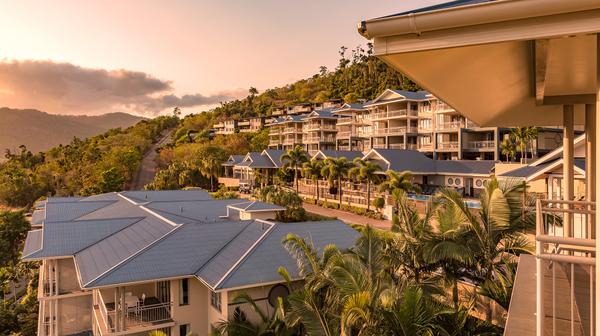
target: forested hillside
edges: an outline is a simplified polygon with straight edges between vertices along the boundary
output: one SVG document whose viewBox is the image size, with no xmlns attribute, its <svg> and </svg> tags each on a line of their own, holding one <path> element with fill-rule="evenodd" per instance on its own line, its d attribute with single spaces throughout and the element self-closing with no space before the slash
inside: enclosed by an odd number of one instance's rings
<svg viewBox="0 0 600 336">
<path fill-rule="evenodd" d="M 274 108 L 306 102 L 321 102 L 330 99 L 340 98 L 349 103 L 373 99 L 387 88 L 393 89 L 418 90 L 418 86 L 406 77 L 394 70 L 372 55 L 372 45 L 368 43 L 366 51 L 361 46 L 349 51 L 346 47 L 341 47 L 339 53 L 340 57 L 338 65 L 333 71 L 322 66 L 316 75 L 279 88 L 268 89 L 259 94 L 255 88 L 250 88 L 249 94 L 246 98 L 225 103 L 207 112 L 187 116 L 182 121 L 179 128 L 173 133 L 173 145 L 162 150 L 159 155 L 159 166 L 163 169 L 158 173 L 154 182 L 148 187 L 155 189 L 169 189 L 193 186 L 209 186 L 210 175 L 214 179 L 213 173 L 230 154 L 244 154 L 250 151 L 261 151 L 268 146 L 268 129 L 253 134 L 243 133 L 212 136 L 209 130 L 215 122 L 231 119 L 237 119 L 255 116 L 269 116 Z"/>
<path fill-rule="evenodd" d="M 78 116 L 56 115 L 50 114 L 36 110 L 26 109 L 20 109 L 0 108 L 0 150 L 9 149 L 15 151 L 20 145 L 24 145 L 33 152 L 45 151 L 60 144 L 68 144 L 74 137 L 85 138 L 99 134 L 111 129 L 120 127 L 125 128 L 138 122 L 143 118 L 124 113 L 113 113 L 97 116 Z"/>
<path fill-rule="evenodd" d="M 152 142 L 156 140 L 163 130 L 177 125 L 178 119 L 174 117 L 159 117 L 151 120 L 144 120 L 126 129 L 113 129 L 85 140 L 75 139 L 66 145 L 60 145 L 45 152 L 35 153 L 23 146 L 16 151 L 6 152 L 6 162 L 0 164 L 0 204 L 17 207 L 29 206 L 41 196 L 54 195 L 60 196 L 83 195 L 122 190 L 139 167 L 142 155 Z"/>
</svg>

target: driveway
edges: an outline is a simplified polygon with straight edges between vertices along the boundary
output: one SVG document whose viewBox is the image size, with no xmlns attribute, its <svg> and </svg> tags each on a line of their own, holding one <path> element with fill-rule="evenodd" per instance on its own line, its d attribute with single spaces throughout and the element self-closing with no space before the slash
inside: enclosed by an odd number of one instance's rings
<svg viewBox="0 0 600 336">
<path fill-rule="evenodd" d="M 167 129 L 160 135 L 162 136 L 160 140 L 150 146 L 150 147 L 146 152 L 143 157 L 138 171 L 132 180 L 129 190 L 142 190 L 145 185 L 151 183 L 153 180 L 157 170 L 156 160 L 157 154 L 156 149 L 166 144 L 170 143 L 171 139 L 170 135 L 171 129 Z"/>
<path fill-rule="evenodd" d="M 391 229 L 391 221 L 374 219 L 359 215 L 335 209 L 331 209 L 325 208 L 312 204 L 304 202 L 303 204 L 305 211 L 324 216 L 331 217 L 336 217 L 341 220 L 348 224 L 370 225 L 377 228 L 382 229 Z"/>
</svg>

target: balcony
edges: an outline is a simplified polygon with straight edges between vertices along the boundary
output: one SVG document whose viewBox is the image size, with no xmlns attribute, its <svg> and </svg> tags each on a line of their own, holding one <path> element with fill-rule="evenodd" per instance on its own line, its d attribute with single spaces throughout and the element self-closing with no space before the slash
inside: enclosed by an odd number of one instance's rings
<svg viewBox="0 0 600 336">
<path fill-rule="evenodd" d="M 283 133 L 302 133 L 302 129 L 301 128 L 289 127 L 285 127 L 282 132 Z"/>
<path fill-rule="evenodd" d="M 303 140 L 304 143 L 311 143 L 330 142 L 335 142 L 336 137 L 330 136 L 321 137 L 319 136 L 314 136 L 312 137 L 304 137 Z"/>
<path fill-rule="evenodd" d="M 94 322 L 100 331 L 100 335 L 122 335 L 146 332 L 152 330 L 174 326 L 175 324 L 172 318 L 172 302 L 160 302 L 156 297 L 146 297 L 141 299 L 136 296 L 130 295 L 124 296 L 124 305 L 108 302 L 110 295 L 103 296 L 101 290 L 94 290 L 94 304 L 93 308 Z"/>
<path fill-rule="evenodd" d="M 495 141 L 491 140 L 487 140 L 485 141 L 472 141 L 466 142 L 465 147 L 465 149 L 480 150 L 493 150 L 497 147 Z"/>
<path fill-rule="evenodd" d="M 595 202 L 578 201 L 544 200 L 536 201 L 536 253 L 535 266 L 536 282 L 529 285 L 536 288 L 536 299 L 535 314 L 528 315 L 533 319 L 535 315 L 535 327 L 539 335 L 549 334 L 594 335 L 595 292 L 596 239 L 592 239 L 592 228 L 595 224 Z M 519 328 L 518 323 L 532 323 L 523 319 L 510 322 L 511 313 L 519 313 L 510 311 L 507 327 Z M 520 308 L 515 306 L 515 311 Z"/>
<path fill-rule="evenodd" d="M 303 126 L 303 131 L 315 131 L 326 130 L 335 131 L 337 130 L 336 125 L 332 124 L 307 124 Z"/>
<path fill-rule="evenodd" d="M 439 123 L 436 125 L 436 129 L 440 131 L 458 131 L 459 129 L 464 127 L 465 125 L 464 121 L 453 121 L 451 122 L 445 122 Z"/>
<path fill-rule="evenodd" d="M 388 119 L 404 117 L 408 115 L 408 110 L 406 109 L 401 109 L 399 110 L 394 110 L 383 112 L 373 113 L 370 115 L 370 119 L 373 120 L 377 120 Z M 413 112 L 415 111 L 410 111 Z"/>
<path fill-rule="evenodd" d="M 433 144 L 431 143 L 427 143 L 429 144 L 420 144 L 418 145 L 418 149 L 422 151 L 433 151 Z"/>
<path fill-rule="evenodd" d="M 417 144 L 409 144 L 411 143 L 404 145 L 406 144 L 400 143 L 401 144 L 395 143 L 397 144 L 389 144 L 389 148 L 392 149 L 401 149 L 416 150 L 417 148 Z"/>
<path fill-rule="evenodd" d="M 459 145 L 458 141 L 447 141 L 443 142 L 439 142 L 437 148 L 439 150 L 457 150 L 459 149 Z"/>
</svg>

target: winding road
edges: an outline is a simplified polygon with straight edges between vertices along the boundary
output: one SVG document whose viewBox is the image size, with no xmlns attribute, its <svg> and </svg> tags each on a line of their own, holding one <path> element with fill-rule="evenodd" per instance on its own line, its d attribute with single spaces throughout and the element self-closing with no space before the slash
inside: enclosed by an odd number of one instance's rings
<svg viewBox="0 0 600 336">
<path fill-rule="evenodd" d="M 145 185 L 153 181 L 155 175 L 157 171 L 156 159 L 157 155 L 156 149 L 171 142 L 171 136 L 170 138 L 171 129 L 167 129 L 162 132 L 160 140 L 152 144 L 146 152 L 143 157 L 138 171 L 132 180 L 129 190 L 142 190 Z"/>
</svg>

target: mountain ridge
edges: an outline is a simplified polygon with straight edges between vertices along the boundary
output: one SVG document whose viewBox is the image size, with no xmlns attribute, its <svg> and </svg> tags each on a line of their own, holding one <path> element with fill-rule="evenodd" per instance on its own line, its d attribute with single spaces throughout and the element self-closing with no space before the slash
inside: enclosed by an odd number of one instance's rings
<svg viewBox="0 0 600 336">
<path fill-rule="evenodd" d="M 52 114 L 34 109 L 15 109 L 7 107 L 0 107 L 0 150 L 16 150 L 20 145 L 24 145 L 33 152 L 45 151 L 61 144 L 68 144 L 74 137 L 85 138 L 100 134 L 110 129 L 119 127 L 126 128 L 146 118 L 120 112 L 114 112 L 101 115 L 66 115 Z"/>
</svg>

